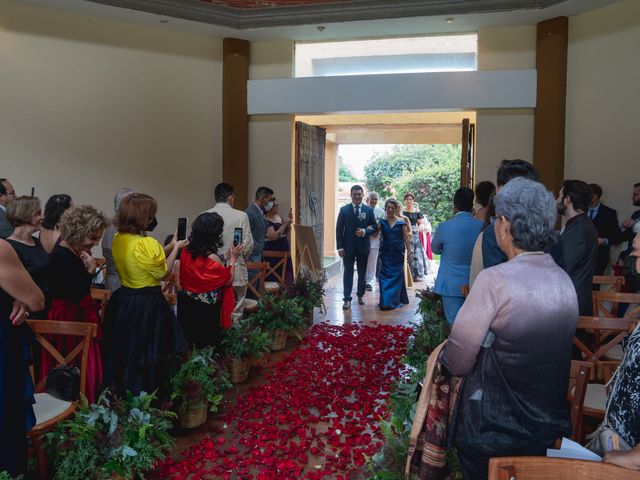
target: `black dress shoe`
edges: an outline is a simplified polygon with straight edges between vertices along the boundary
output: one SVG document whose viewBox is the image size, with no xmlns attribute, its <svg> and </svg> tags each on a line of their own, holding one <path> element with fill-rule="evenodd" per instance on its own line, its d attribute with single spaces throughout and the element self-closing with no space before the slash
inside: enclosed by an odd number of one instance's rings
<svg viewBox="0 0 640 480">
<path fill-rule="evenodd" d="M 349 310 L 350 308 L 351 301 L 347 300 L 345 300 L 342 307 L 343 310 Z"/>
<path fill-rule="evenodd" d="M 359 296 L 358 299 L 358 304 L 360 305 L 364 305 L 365 303 L 363 297 Z"/>
<path fill-rule="evenodd" d="M 366 284 L 366 288 L 365 286 L 366 291 L 373 291 L 372 285 L 370 284 Z"/>
</svg>

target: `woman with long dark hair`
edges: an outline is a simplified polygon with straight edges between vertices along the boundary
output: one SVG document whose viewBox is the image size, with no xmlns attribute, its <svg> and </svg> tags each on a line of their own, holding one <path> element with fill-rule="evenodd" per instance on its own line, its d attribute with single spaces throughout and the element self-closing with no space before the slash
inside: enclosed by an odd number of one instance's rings
<svg viewBox="0 0 640 480">
<path fill-rule="evenodd" d="M 186 342 L 181 328 L 169 304 L 161 291 L 160 281 L 166 278 L 172 269 L 179 249 L 189 244 L 186 240 L 171 242 L 170 253 L 166 258 L 163 247 L 158 241 L 146 234 L 156 227 L 157 203 L 151 196 L 140 193 L 133 193 L 122 199 L 116 221 L 118 232 L 113 238 L 112 252 L 122 285 L 112 296 L 105 312 L 104 331 L 104 385 L 113 389 L 116 394 L 123 395 L 127 390 L 137 395 L 142 391 L 152 392 L 164 386 L 167 373 L 167 361 L 172 355 L 180 353 L 186 349 Z"/>
<path fill-rule="evenodd" d="M 40 231 L 39 238 L 43 248 L 47 253 L 51 253 L 56 245 L 60 242 L 59 222 L 62 215 L 65 211 L 73 205 L 71 196 L 65 194 L 57 194 L 50 197 L 45 204 L 44 217 Z"/>
<path fill-rule="evenodd" d="M 243 244 L 232 246 L 229 250 L 229 257 L 227 261 L 217 252 L 223 245 L 222 237 L 224 222 L 219 213 L 201 213 L 193 223 L 188 246 L 183 249 L 180 258 L 180 291 L 178 295 L 178 318 L 188 342 L 198 348 L 218 345 L 221 339 L 222 328 L 231 328 L 231 314 L 235 306 L 234 293 L 232 286 L 237 258 L 242 252 Z"/>
</svg>

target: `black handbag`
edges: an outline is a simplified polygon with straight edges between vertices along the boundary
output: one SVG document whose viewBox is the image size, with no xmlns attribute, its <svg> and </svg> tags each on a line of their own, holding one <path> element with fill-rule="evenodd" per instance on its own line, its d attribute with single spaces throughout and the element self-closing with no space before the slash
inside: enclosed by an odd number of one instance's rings
<svg viewBox="0 0 640 480">
<path fill-rule="evenodd" d="M 46 392 L 57 399 L 72 402 L 78 400 L 80 391 L 80 371 L 77 366 L 67 365 L 63 363 L 50 370 L 47 376 L 46 383 Z"/>
</svg>

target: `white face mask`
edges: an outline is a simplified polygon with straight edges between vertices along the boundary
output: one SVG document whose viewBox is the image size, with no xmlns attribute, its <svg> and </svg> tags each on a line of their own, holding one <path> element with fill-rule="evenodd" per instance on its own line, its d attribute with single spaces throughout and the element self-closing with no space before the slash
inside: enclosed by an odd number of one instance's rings
<svg viewBox="0 0 640 480">
<path fill-rule="evenodd" d="M 274 203 L 273 201 L 268 201 L 264 208 L 264 209 L 266 212 L 270 211 L 273 207 Z"/>
</svg>

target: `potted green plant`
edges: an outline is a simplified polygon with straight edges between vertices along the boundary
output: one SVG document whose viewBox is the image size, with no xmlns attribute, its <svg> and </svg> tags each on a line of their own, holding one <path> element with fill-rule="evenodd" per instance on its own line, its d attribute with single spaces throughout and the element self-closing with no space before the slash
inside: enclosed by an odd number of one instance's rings
<svg viewBox="0 0 640 480">
<path fill-rule="evenodd" d="M 258 311 L 254 313 L 249 317 L 251 322 L 255 325 L 260 326 L 269 332 L 271 336 L 271 343 L 269 348 L 273 351 L 281 350 L 285 347 L 287 336 L 289 332 L 295 332 L 303 325 L 305 320 L 303 307 L 298 299 L 290 296 L 285 292 L 277 297 L 269 294 L 263 296 L 259 301 Z"/>
<path fill-rule="evenodd" d="M 218 405 L 222 400 L 222 393 L 231 387 L 226 375 L 225 369 L 220 367 L 214 360 L 213 346 L 204 348 L 192 350 L 184 360 L 170 381 L 171 399 L 177 407 L 179 423 L 183 428 L 194 428 L 203 424 L 207 417 L 207 406 L 210 412 L 216 412 Z"/>
<path fill-rule="evenodd" d="M 322 306 L 322 301 L 324 294 L 324 289 L 325 277 L 317 278 L 305 269 L 300 271 L 294 283 L 290 285 L 287 291 L 288 296 L 297 299 L 303 307 L 306 322 L 309 326 L 313 324 L 313 315 L 314 309 Z"/>
<path fill-rule="evenodd" d="M 56 480 L 76 480 L 118 478 L 141 478 L 157 464 L 173 446 L 173 439 L 168 432 L 175 414 L 152 407 L 155 395 L 142 392 L 137 397 L 128 392 L 125 399 L 118 399 L 107 390 L 101 394 L 96 403 L 91 405 L 83 398 L 77 411 L 72 417 L 58 424 L 53 432 L 46 435 L 47 447 L 54 464 Z"/>
<path fill-rule="evenodd" d="M 242 383 L 247 379 L 250 369 L 252 359 L 262 355 L 268 348 L 271 343 L 271 335 L 258 326 L 253 326 L 249 321 L 245 320 L 240 324 L 224 331 L 222 345 L 221 343 L 223 353 L 227 359 L 230 373 L 230 379 L 231 383 Z"/>
</svg>

